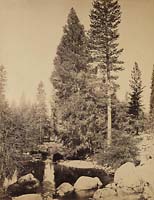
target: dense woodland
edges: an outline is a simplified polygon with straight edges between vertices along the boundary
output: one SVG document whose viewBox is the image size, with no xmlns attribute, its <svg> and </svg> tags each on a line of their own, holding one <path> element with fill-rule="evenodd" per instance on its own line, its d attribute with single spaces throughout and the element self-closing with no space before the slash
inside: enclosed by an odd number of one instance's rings
<svg viewBox="0 0 154 200">
<path fill-rule="evenodd" d="M 9 103 L 5 93 L 5 89 L 7 82 L 7 73 L 3 65 L 0 66 L 0 135 L 1 139 L 0 150 L 0 174 L 2 178 L 12 173 L 21 159 L 24 159 L 24 153 L 37 149 L 38 145 L 43 143 L 45 138 L 49 138 L 64 145 L 67 149 L 67 154 L 77 159 L 85 159 L 89 157 L 100 162 L 101 164 L 116 167 L 127 161 L 135 161 L 138 153 L 137 146 L 139 134 L 144 134 L 153 127 L 154 101 L 154 71 L 153 69 L 151 87 L 150 110 L 149 114 L 144 114 L 144 107 L 142 99 L 144 88 L 144 83 L 142 83 L 142 74 L 139 64 L 135 61 L 132 67 L 131 78 L 128 84 L 130 85 L 130 92 L 125 96 L 127 97 L 123 103 L 118 98 L 117 91 L 120 87 L 116 81 L 118 78 L 118 72 L 126 68 L 124 61 L 120 61 L 120 56 L 124 49 L 119 49 L 119 36 L 118 27 L 121 21 L 121 9 L 118 1 L 114 0 L 94 0 L 92 9 L 90 15 L 90 30 L 85 30 L 77 15 L 76 11 L 72 8 L 68 15 L 67 22 L 63 29 L 63 34 L 61 40 L 57 49 L 57 53 L 54 60 L 54 69 L 51 73 L 50 79 L 52 91 L 51 99 L 50 112 L 46 104 L 46 94 L 44 85 L 41 80 L 36 91 L 36 102 L 29 104 L 22 98 L 18 106 Z"/>
</svg>

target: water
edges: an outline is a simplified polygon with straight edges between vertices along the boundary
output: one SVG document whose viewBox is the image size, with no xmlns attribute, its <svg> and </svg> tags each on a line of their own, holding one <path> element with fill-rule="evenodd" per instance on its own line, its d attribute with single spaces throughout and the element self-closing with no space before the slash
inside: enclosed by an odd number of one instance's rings
<svg viewBox="0 0 154 200">
<path fill-rule="evenodd" d="M 101 180 L 104 185 L 106 185 L 113 180 L 113 177 L 108 175 L 103 169 L 98 166 L 93 164 L 92 162 L 82 161 L 77 161 L 73 160 L 75 161 L 67 161 L 60 164 L 56 164 L 55 163 L 54 168 L 55 184 L 56 188 L 61 184 L 64 182 L 67 182 L 73 185 L 77 180 L 79 177 L 84 176 L 97 177 Z"/>
<path fill-rule="evenodd" d="M 62 165 L 53 163 L 50 159 L 48 159 L 44 161 L 29 162 L 25 163 L 23 169 L 18 174 L 16 170 L 13 175 L 11 180 L 9 180 L 5 179 L 4 184 L 6 188 L 8 184 L 13 183 L 17 181 L 17 176 L 22 176 L 29 173 L 33 173 L 34 177 L 35 177 L 41 182 L 41 186 L 39 192 L 40 193 L 41 193 L 43 198 L 49 197 L 53 197 L 57 198 L 55 194 L 56 188 L 61 184 L 65 182 L 67 182 L 73 185 L 80 176 L 84 176 L 99 177 L 102 182 L 106 185 L 107 184 L 111 181 L 110 177 L 101 169 L 97 169 L 92 167 L 79 168 L 77 168 L 82 166 L 75 167 Z M 73 196 L 65 197 L 65 200 L 78 200 L 77 196 L 75 194 L 71 195 Z M 91 194 L 95 191 L 89 191 Z M 84 200 L 88 200 L 89 198 L 88 197 Z"/>
<path fill-rule="evenodd" d="M 48 196 L 52 197 L 53 195 L 54 197 L 55 190 L 55 186 L 54 171 L 54 166 L 51 160 L 48 159 L 45 161 L 44 172 L 42 186 L 42 191 L 41 191 L 44 198 Z"/>
</svg>

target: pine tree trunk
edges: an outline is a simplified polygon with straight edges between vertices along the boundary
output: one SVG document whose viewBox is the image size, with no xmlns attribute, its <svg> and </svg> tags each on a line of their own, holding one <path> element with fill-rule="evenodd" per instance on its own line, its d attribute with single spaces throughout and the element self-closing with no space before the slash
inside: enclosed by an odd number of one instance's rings
<svg viewBox="0 0 154 200">
<path fill-rule="evenodd" d="M 112 117 L 111 113 L 112 113 L 111 96 L 111 86 L 110 73 L 109 60 L 107 55 L 107 61 L 108 59 L 107 66 L 107 87 L 108 85 L 107 90 L 107 99 L 108 97 L 107 102 L 107 146 L 109 147 L 111 146 L 112 138 Z"/>
<path fill-rule="evenodd" d="M 112 134 L 112 122 L 111 111 L 112 113 L 111 104 L 111 93 L 109 88 L 108 94 L 108 98 L 107 113 L 107 121 L 108 119 L 107 124 L 107 144 L 109 148 L 111 146 Z"/>
<path fill-rule="evenodd" d="M 39 129 L 40 132 L 40 144 L 42 144 L 42 128 L 41 121 L 41 117 L 40 120 L 40 128 L 39 126 L 40 130 Z"/>
</svg>

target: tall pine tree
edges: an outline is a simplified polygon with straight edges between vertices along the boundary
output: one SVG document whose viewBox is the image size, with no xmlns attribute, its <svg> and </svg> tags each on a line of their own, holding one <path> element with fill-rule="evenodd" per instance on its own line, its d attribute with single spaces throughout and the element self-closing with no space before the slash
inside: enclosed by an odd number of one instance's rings
<svg viewBox="0 0 154 200">
<path fill-rule="evenodd" d="M 132 123 L 135 124 L 136 134 L 138 134 L 139 129 L 139 125 L 140 117 L 142 116 L 143 112 L 142 95 L 144 87 L 142 86 L 142 82 L 141 71 L 139 67 L 137 62 L 135 62 L 135 64 L 133 68 L 131 73 L 130 88 L 131 90 L 130 95 L 130 99 L 128 108 L 128 112 L 132 120 Z"/>
<path fill-rule="evenodd" d="M 91 70 L 88 63 L 90 58 L 89 53 L 85 31 L 78 18 L 74 9 L 72 8 L 68 16 L 67 23 L 64 28 L 64 33 L 59 46 L 58 45 L 57 54 L 54 64 L 55 67 L 51 77 L 51 81 L 54 87 L 56 96 L 55 100 L 56 112 L 56 126 L 56 134 L 59 134 L 62 139 L 63 143 L 73 151 L 75 150 L 78 152 L 86 148 L 90 151 L 93 151 L 91 147 L 94 147 L 95 142 L 97 147 L 101 140 L 99 136 L 103 137 L 104 129 L 104 115 L 102 105 L 96 96 L 96 88 L 91 87 L 95 85 L 92 81 Z M 82 155 L 83 157 L 83 150 Z"/>
<path fill-rule="evenodd" d="M 107 142 L 109 147 L 111 144 L 111 140 L 112 134 L 111 136 L 112 128 L 112 115 L 111 117 L 112 110 L 112 106 L 111 108 L 112 103 L 111 99 L 115 86 L 115 82 L 113 81 L 118 78 L 117 74 L 114 73 L 120 71 L 123 69 L 121 65 L 123 62 L 119 60 L 119 56 L 123 50 L 118 47 L 119 46 L 118 41 L 119 36 L 118 31 L 118 25 L 120 24 L 121 16 L 120 6 L 117 0 L 94 0 L 93 3 L 93 8 L 91 12 L 90 18 L 91 22 L 90 27 L 90 46 L 91 52 L 93 59 L 93 63 L 96 67 L 96 71 L 99 71 L 100 75 L 101 73 L 103 78 L 102 81 L 102 85 L 104 82 L 104 77 L 107 90 L 107 116 L 108 120 L 107 127 Z"/>
<path fill-rule="evenodd" d="M 61 103 L 68 98 L 73 94 L 79 92 L 83 87 L 84 89 L 84 79 L 85 73 L 84 73 L 87 69 L 87 63 L 88 57 L 87 50 L 86 45 L 87 47 L 87 40 L 85 35 L 85 31 L 83 26 L 80 22 L 74 9 L 72 8 L 68 16 L 67 23 L 64 27 L 63 34 L 61 41 L 57 49 L 57 53 L 56 57 L 54 61 L 54 65 L 55 67 L 51 77 L 51 81 L 53 85 L 57 95 L 58 99 Z"/>
</svg>

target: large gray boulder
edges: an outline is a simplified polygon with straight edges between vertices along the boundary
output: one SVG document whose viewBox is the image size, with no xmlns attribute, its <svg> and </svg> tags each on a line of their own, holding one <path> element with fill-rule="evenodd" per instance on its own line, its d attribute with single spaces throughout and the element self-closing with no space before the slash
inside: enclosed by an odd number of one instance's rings
<svg viewBox="0 0 154 200">
<path fill-rule="evenodd" d="M 76 194 L 81 197 L 88 197 L 93 196 L 94 192 L 103 185 L 102 184 L 102 183 L 98 177 L 93 177 L 95 178 L 86 176 L 82 176 L 75 182 L 74 187 L 74 189 Z"/>
<path fill-rule="evenodd" d="M 74 187 L 75 191 L 83 190 L 87 190 L 99 188 L 102 186 L 102 183 L 98 177 L 93 177 L 95 178 L 86 176 L 82 176 L 75 182 Z"/>
<path fill-rule="evenodd" d="M 150 199 L 154 199 L 154 161 L 153 159 L 149 159 L 151 160 L 146 161 L 143 165 L 136 167 L 136 169 L 141 180 L 144 184 L 144 193 L 143 191 L 145 198 Z"/>
<path fill-rule="evenodd" d="M 57 189 L 56 194 L 57 192 L 58 196 L 63 197 L 69 195 L 74 191 L 74 187 L 72 185 L 68 183 L 62 183 Z"/>
<path fill-rule="evenodd" d="M 118 192 L 120 196 L 123 196 L 125 194 L 142 193 L 143 191 L 144 185 L 142 181 L 141 180 L 136 168 L 133 163 L 128 162 L 118 168 L 115 173 L 114 180 L 114 182 L 117 186 Z"/>
</svg>

